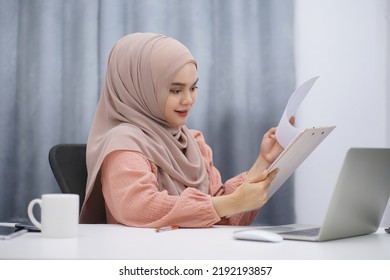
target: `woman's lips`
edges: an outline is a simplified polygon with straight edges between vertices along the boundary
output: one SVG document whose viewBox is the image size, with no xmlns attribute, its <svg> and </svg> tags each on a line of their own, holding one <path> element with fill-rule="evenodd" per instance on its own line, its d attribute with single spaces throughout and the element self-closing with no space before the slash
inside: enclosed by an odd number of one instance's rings
<svg viewBox="0 0 390 280">
<path fill-rule="evenodd" d="M 178 115 L 182 117 L 186 117 L 187 116 L 189 111 L 187 110 L 175 110 L 175 111 Z"/>
</svg>

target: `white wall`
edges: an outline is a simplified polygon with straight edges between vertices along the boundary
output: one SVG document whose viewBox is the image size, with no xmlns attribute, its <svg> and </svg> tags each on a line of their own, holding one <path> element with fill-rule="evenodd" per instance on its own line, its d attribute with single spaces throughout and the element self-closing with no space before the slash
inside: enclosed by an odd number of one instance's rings
<svg viewBox="0 0 390 280">
<path fill-rule="evenodd" d="M 297 127 L 306 127 L 336 124 L 336 128 L 301 166 L 295 173 L 296 185 L 296 200 L 297 222 L 302 223 L 318 224 L 322 221 L 346 151 L 351 147 L 390 147 L 390 109 L 389 73 L 389 32 L 390 0 L 296 0 L 296 17 L 295 21 L 297 80 L 297 85 L 318 74 L 320 77 L 299 109 L 296 122 Z M 390 223 L 390 206 L 388 205 L 382 225 Z"/>
</svg>

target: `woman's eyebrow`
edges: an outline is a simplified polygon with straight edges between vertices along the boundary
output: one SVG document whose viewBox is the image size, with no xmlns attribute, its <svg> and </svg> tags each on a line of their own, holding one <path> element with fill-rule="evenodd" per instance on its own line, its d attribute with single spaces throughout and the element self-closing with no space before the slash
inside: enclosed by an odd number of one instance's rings
<svg viewBox="0 0 390 280">
<path fill-rule="evenodd" d="M 178 82 L 174 82 L 170 85 L 173 86 L 186 86 L 186 84 L 184 83 Z M 197 78 L 197 79 L 193 84 L 192 86 L 196 85 L 199 80 L 199 78 Z"/>
<path fill-rule="evenodd" d="M 170 85 L 173 86 L 185 86 L 185 84 L 183 83 L 178 82 L 174 82 Z"/>
<path fill-rule="evenodd" d="M 199 78 L 197 78 L 193 85 L 193 86 L 197 84 L 199 80 Z"/>
</svg>

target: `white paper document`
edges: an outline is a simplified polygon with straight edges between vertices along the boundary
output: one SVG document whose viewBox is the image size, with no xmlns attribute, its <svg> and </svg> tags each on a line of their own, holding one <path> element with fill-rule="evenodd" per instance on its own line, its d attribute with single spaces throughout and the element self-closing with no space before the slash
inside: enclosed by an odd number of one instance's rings
<svg viewBox="0 0 390 280">
<path fill-rule="evenodd" d="M 280 145 L 284 148 L 288 147 L 289 144 L 299 135 L 302 130 L 295 127 L 290 123 L 290 119 L 296 112 L 299 106 L 302 102 L 314 84 L 318 77 L 315 77 L 310 79 L 303 84 L 293 93 L 289 99 L 281 119 L 277 128 L 276 135 L 278 141 Z"/>
<path fill-rule="evenodd" d="M 279 169 L 278 173 L 271 185 L 268 192 L 268 199 L 274 194 L 299 166 L 330 133 L 336 126 L 300 129 L 292 125 L 289 120 L 296 112 L 298 108 L 314 84 L 318 77 L 314 77 L 302 84 L 291 96 L 287 104 L 276 131 L 276 138 L 284 150 L 279 156 L 271 165 L 268 170 L 270 172 L 277 168 Z"/>
</svg>

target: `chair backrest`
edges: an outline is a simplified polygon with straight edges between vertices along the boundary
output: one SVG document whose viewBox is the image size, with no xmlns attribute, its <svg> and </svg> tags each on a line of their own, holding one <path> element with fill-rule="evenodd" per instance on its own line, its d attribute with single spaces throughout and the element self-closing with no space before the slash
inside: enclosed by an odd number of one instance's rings
<svg viewBox="0 0 390 280">
<path fill-rule="evenodd" d="M 59 144 L 52 147 L 49 152 L 49 162 L 55 178 L 63 194 L 64 193 L 71 193 L 78 194 L 80 198 L 80 209 L 84 201 L 87 178 L 86 155 L 86 144 Z"/>
</svg>

